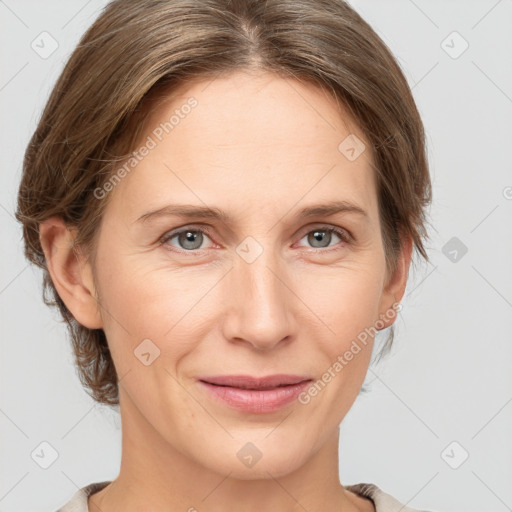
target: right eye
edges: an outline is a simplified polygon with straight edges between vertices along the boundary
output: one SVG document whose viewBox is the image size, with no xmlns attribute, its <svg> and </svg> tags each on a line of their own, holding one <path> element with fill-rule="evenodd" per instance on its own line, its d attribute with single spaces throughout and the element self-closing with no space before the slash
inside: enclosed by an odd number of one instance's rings
<svg viewBox="0 0 512 512">
<path fill-rule="evenodd" d="M 165 234 L 160 240 L 160 243 L 164 245 L 175 247 L 183 252 L 186 251 L 188 252 L 200 250 L 206 248 L 201 246 L 205 238 L 209 238 L 204 230 L 195 228 L 187 228 Z M 177 245 L 171 243 L 172 240 L 176 240 Z"/>
</svg>

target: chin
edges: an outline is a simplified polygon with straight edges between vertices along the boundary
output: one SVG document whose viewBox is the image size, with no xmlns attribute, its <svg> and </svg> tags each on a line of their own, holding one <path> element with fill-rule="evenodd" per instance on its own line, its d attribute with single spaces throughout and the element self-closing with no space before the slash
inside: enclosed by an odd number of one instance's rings
<svg viewBox="0 0 512 512">
<path fill-rule="evenodd" d="M 228 443 L 230 448 L 218 450 L 214 453 L 210 452 L 207 460 L 203 457 L 196 459 L 198 463 L 217 473 L 224 474 L 236 479 L 247 480 L 265 479 L 282 477 L 295 471 L 305 464 L 313 453 L 304 452 L 304 444 L 297 441 L 297 445 L 290 443 L 283 445 L 282 439 L 277 442 L 261 441 L 263 442 L 254 441 L 240 442 L 239 438 L 233 443 Z"/>
</svg>

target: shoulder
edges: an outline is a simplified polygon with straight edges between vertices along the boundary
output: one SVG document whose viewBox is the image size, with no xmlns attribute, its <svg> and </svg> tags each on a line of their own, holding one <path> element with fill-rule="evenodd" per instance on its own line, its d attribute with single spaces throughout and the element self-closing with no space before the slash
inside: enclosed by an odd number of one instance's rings
<svg viewBox="0 0 512 512">
<path fill-rule="evenodd" d="M 78 490 L 67 503 L 57 510 L 57 512 L 88 512 L 88 497 L 93 494 L 99 491 L 108 485 L 112 481 L 104 481 L 102 482 L 98 482 L 92 483 Z"/>
<path fill-rule="evenodd" d="M 402 512 L 428 512 L 426 511 L 420 511 L 405 506 L 393 497 L 383 491 L 375 484 L 367 483 L 358 483 L 360 484 L 344 485 L 345 489 L 364 497 L 370 498 L 374 503 L 376 512 L 394 512 L 399 509 Z M 78 490 L 66 504 L 59 508 L 57 512 L 88 512 L 88 497 L 106 487 L 112 481 L 104 481 L 90 484 Z"/>
<path fill-rule="evenodd" d="M 375 505 L 376 512 L 394 512 L 398 510 L 401 512 L 429 512 L 427 511 L 419 511 L 406 506 L 390 495 L 381 490 L 379 487 L 374 484 L 368 483 L 358 483 L 360 484 L 346 485 L 344 487 L 345 489 L 361 496 L 371 499 Z"/>
</svg>

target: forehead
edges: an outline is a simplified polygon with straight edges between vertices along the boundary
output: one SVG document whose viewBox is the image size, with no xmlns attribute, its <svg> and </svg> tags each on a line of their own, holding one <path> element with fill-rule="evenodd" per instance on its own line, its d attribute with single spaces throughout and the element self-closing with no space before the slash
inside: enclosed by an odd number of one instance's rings
<svg viewBox="0 0 512 512">
<path fill-rule="evenodd" d="M 202 131 L 196 141 L 207 148 L 216 144 L 222 147 L 230 145 L 255 150 L 262 145 L 286 144 L 303 147 L 304 143 L 318 148 L 318 143 L 324 141 L 326 145 L 332 145 L 333 140 L 350 133 L 355 134 L 361 139 L 366 138 L 344 106 L 317 85 L 283 77 L 273 73 L 240 70 L 212 79 L 196 79 L 173 90 L 168 100 L 153 103 L 153 111 L 146 124 L 147 132 L 169 119 L 175 112 L 172 131 L 175 136 L 188 128 Z M 192 97 L 196 105 L 193 109 L 186 106 Z M 325 138 L 328 131 L 332 137 Z"/>
<path fill-rule="evenodd" d="M 376 211 L 376 194 L 372 152 L 364 134 L 342 106 L 319 87 L 273 74 L 239 71 L 214 79 L 197 79 L 173 90 L 167 99 L 154 103 L 135 151 L 152 139 L 154 146 L 115 190 L 136 201 L 143 194 L 146 200 L 158 205 L 166 200 L 211 203 L 216 205 L 229 199 L 232 207 L 256 203 L 262 206 L 271 202 L 291 205 L 302 200 L 351 200 Z M 356 158 L 345 150 L 355 142 L 357 151 L 365 150 Z"/>
</svg>

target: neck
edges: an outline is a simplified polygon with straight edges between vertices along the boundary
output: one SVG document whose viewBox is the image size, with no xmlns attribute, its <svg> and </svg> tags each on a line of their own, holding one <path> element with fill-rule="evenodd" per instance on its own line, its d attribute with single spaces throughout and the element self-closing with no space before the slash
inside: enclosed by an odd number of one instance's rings
<svg viewBox="0 0 512 512">
<path fill-rule="evenodd" d="M 224 472 L 208 468 L 167 442 L 145 419 L 126 395 L 122 400 L 121 412 L 122 426 L 122 456 L 120 473 L 112 483 L 89 498 L 89 512 L 102 512 L 148 510 L 155 512 L 194 511 L 223 512 L 259 512 L 263 510 L 278 510 L 284 512 L 308 511 L 312 512 L 330 510 L 342 512 L 375 512 L 371 501 L 345 490 L 339 480 L 339 464 L 338 457 L 339 429 L 335 430 L 318 451 L 304 464 L 295 471 L 282 475 L 273 475 L 271 470 L 265 470 L 264 474 L 253 479 L 233 478 L 228 465 Z"/>
</svg>

